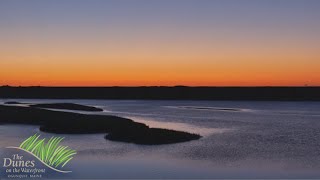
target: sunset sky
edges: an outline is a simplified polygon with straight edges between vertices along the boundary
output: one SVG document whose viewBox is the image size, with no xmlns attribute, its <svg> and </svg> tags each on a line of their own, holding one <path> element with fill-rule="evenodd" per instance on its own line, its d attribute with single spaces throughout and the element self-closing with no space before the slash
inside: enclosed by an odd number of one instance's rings
<svg viewBox="0 0 320 180">
<path fill-rule="evenodd" d="M 183 85 L 194 86 L 303 86 L 307 84 L 311 86 L 320 86 L 320 0 L 0 0 L 0 85 L 25 86 L 117 86 L 161 86 Z"/>
</svg>

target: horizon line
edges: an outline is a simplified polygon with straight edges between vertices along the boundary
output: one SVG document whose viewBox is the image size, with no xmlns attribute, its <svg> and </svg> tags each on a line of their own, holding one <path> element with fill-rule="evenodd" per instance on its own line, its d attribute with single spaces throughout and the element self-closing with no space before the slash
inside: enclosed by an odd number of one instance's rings
<svg viewBox="0 0 320 180">
<path fill-rule="evenodd" d="M 0 88 L 8 87 L 13 88 L 142 88 L 140 87 L 149 88 L 159 88 L 163 87 L 172 88 L 311 88 L 320 88 L 320 85 L 314 85 L 295 86 L 297 85 L 289 86 L 265 86 L 231 86 L 233 85 L 227 86 L 190 86 L 184 85 L 164 86 L 161 85 L 157 86 L 142 86 L 144 85 L 138 86 L 39 86 L 18 86 L 4 85 L 0 85 Z"/>
</svg>

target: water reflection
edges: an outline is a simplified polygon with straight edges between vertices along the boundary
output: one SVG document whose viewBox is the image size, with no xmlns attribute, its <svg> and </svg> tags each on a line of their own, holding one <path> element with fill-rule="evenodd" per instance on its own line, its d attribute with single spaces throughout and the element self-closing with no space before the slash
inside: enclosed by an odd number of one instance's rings
<svg viewBox="0 0 320 180">
<path fill-rule="evenodd" d="M 189 124 L 184 123 L 168 122 L 155 121 L 150 119 L 138 117 L 130 116 L 125 116 L 128 118 L 133 120 L 137 122 L 143 123 L 153 128 L 161 128 L 174 130 L 181 131 L 186 131 L 192 133 L 199 134 L 202 136 L 208 136 L 213 134 L 222 133 L 228 132 L 232 130 L 231 128 L 211 128 L 201 127 Z"/>
<path fill-rule="evenodd" d="M 105 111 L 97 114 L 108 114 L 126 117 L 153 127 L 172 129 L 198 133 L 205 136 L 199 140 L 176 144 L 153 146 L 146 146 L 127 143 L 109 141 L 103 138 L 105 134 L 77 135 L 61 135 L 65 137 L 63 144 L 77 150 L 78 154 L 69 166 L 73 170 L 72 178 L 183 178 L 245 178 L 320 178 L 320 121 L 319 116 L 320 102 L 262 102 L 180 101 L 119 101 L 97 100 L 15 100 L 15 101 L 36 103 L 63 102 L 77 103 L 102 107 Z M 54 134 L 40 132 L 38 126 L 12 125 L 0 125 L 0 149 L 9 146 L 20 144 L 22 140 L 37 132 L 44 137 L 50 137 Z M 229 107 L 253 111 L 196 110 L 181 108 L 168 108 L 168 106 L 181 107 Z"/>
</svg>

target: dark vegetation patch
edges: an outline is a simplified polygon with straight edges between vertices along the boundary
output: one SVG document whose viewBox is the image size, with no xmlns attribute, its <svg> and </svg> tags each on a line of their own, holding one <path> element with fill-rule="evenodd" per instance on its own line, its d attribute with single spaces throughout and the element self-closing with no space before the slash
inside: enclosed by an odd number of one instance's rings
<svg viewBox="0 0 320 180">
<path fill-rule="evenodd" d="M 30 107 L 45 108 L 59 109 L 72 110 L 89 111 L 94 111 L 92 112 L 99 111 L 103 111 L 103 109 L 94 107 L 93 106 L 89 106 L 77 104 L 71 103 L 52 103 L 48 104 L 34 104 L 30 105 Z"/>
<path fill-rule="evenodd" d="M 166 144 L 184 142 L 201 138 L 200 135 L 184 132 L 164 129 L 150 128 L 144 124 L 135 122 L 129 119 L 115 116 L 101 115 L 90 115 L 66 112 L 53 111 L 49 110 L 30 107 L 8 106 L 0 105 L 0 124 L 16 124 L 39 125 L 41 131 L 59 134 L 80 134 L 103 133 L 107 133 L 106 138 L 110 140 L 130 143 L 151 145 Z"/>
</svg>

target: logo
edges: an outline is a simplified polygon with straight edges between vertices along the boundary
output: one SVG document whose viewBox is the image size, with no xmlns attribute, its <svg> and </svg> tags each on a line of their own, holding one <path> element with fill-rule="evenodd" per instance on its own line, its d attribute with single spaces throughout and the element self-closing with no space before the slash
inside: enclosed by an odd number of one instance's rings
<svg viewBox="0 0 320 180">
<path fill-rule="evenodd" d="M 58 173 L 69 173 L 73 171 L 65 170 L 65 166 L 73 159 L 74 155 L 76 155 L 76 151 L 72 149 L 67 146 L 60 145 L 64 138 L 62 137 L 52 137 L 48 140 L 45 138 L 40 138 L 40 135 L 36 134 L 31 136 L 25 140 L 17 147 L 14 146 L 6 147 L 8 150 L 12 150 L 15 153 L 4 155 L 2 166 L 5 174 L 5 178 L 41 178 L 49 168 L 51 172 Z"/>
</svg>

